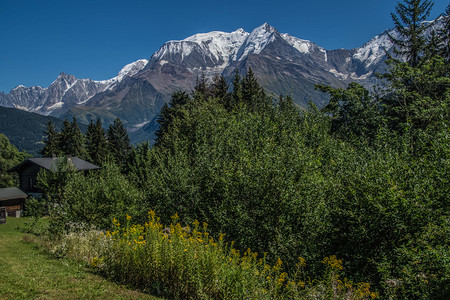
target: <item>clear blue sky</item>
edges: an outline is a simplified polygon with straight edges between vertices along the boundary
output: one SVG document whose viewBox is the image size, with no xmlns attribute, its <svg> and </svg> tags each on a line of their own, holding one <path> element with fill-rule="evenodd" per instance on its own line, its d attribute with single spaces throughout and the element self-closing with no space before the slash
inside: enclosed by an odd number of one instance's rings
<svg viewBox="0 0 450 300">
<path fill-rule="evenodd" d="M 99 80 L 111 78 L 126 64 L 141 58 L 149 58 L 165 41 L 183 39 L 196 33 L 216 30 L 230 32 L 240 28 L 250 31 L 266 21 L 280 31 L 304 39 L 310 40 L 327 49 L 359 47 L 374 36 L 393 26 L 390 14 L 398 1 L 388 0 L 303 0 L 216 1 L 174 0 L 170 1 L 136 0 L 79 0 L 75 1 L 57 0 L 0 0 L 0 91 L 8 92 L 17 85 L 22 84 L 26 86 L 38 85 L 46 87 L 62 72 L 72 74 L 79 78 L 88 78 Z M 449 0 L 436 0 L 430 19 L 434 19 L 437 15 L 445 10 Z"/>
</svg>

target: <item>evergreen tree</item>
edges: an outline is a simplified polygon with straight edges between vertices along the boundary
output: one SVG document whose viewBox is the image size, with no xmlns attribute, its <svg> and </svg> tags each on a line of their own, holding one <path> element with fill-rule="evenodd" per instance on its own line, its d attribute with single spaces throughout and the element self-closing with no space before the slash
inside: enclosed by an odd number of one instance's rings
<svg viewBox="0 0 450 300">
<path fill-rule="evenodd" d="M 442 38 L 446 33 L 439 32 L 432 34 L 431 38 L 426 42 L 425 32 L 432 23 L 423 23 L 429 14 L 433 4 L 430 0 L 404 0 L 404 4 L 400 3 L 396 8 L 396 14 L 391 14 L 396 28 L 400 34 L 401 39 L 392 38 L 397 54 L 404 54 L 407 59 L 406 63 L 392 58 L 387 60 L 388 71 L 380 77 L 387 80 L 388 87 L 381 99 L 391 128 L 397 131 L 402 131 L 406 129 L 431 129 L 437 121 L 448 115 L 449 64 L 441 58 Z"/>
<path fill-rule="evenodd" d="M 395 12 L 391 14 L 395 28 L 400 35 L 399 39 L 389 34 L 389 37 L 394 44 L 394 53 L 399 56 L 406 56 L 407 60 L 412 67 L 418 66 L 421 58 L 423 55 L 426 45 L 425 31 L 429 28 L 431 24 L 423 23 L 429 15 L 434 2 L 427 0 L 403 0 L 403 3 L 398 3 L 396 7 Z"/>
<path fill-rule="evenodd" d="M 188 103 L 191 99 L 187 93 L 185 92 L 175 92 L 172 96 L 171 100 L 170 105 L 171 108 L 176 109 Z"/>
<path fill-rule="evenodd" d="M 58 136 L 58 148 L 61 152 L 62 155 L 70 155 L 71 149 L 71 139 L 72 134 L 71 129 L 71 125 L 68 119 L 63 120 L 63 127 L 60 132 Z"/>
<path fill-rule="evenodd" d="M 218 99 L 219 103 L 228 111 L 231 111 L 233 108 L 233 101 L 232 94 L 228 92 L 229 88 L 229 86 L 223 76 L 217 76 L 219 75 L 215 76 L 213 80 L 212 91 L 214 97 Z"/>
<path fill-rule="evenodd" d="M 431 31 L 430 35 L 428 39 L 427 45 L 424 52 L 424 60 L 427 61 L 431 59 L 431 58 L 442 54 L 441 38 L 435 30 Z"/>
<path fill-rule="evenodd" d="M 251 68 L 250 68 L 247 73 L 242 82 L 242 98 L 244 103 L 250 108 L 256 108 L 257 102 L 260 95 L 261 89 L 261 88 L 258 83 Z"/>
<path fill-rule="evenodd" d="M 155 145 L 157 145 L 161 144 L 162 139 L 168 128 L 168 124 L 170 123 L 170 112 L 169 107 L 167 103 L 165 103 L 157 117 L 157 122 L 159 125 L 158 129 L 155 132 L 155 137 L 156 135 L 155 141 Z"/>
<path fill-rule="evenodd" d="M 388 62 L 389 70 L 383 77 L 387 79 L 389 84 L 387 92 L 381 99 L 384 105 L 386 114 L 390 122 L 391 128 L 395 130 L 401 131 L 406 128 L 425 129 L 433 127 L 436 122 L 448 116 L 448 109 L 450 106 L 450 89 L 449 64 L 441 57 L 435 55 L 418 67 L 413 67 L 407 63 L 398 62 L 396 63 Z"/>
<path fill-rule="evenodd" d="M 207 100 L 212 94 L 209 87 L 208 82 L 204 73 L 202 73 L 200 77 L 197 77 L 196 82 L 193 93 L 193 98 L 196 100 Z"/>
<path fill-rule="evenodd" d="M 63 128 L 58 137 L 58 148 L 61 152 L 62 155 L 69 156 L 76 156 L 80 158 L 86 158 L 86 152 L 84 148 L 84 137 L 80 130 L 78 126 L 77 120 L 74 116 L 72 122 L 69 122 L 66 118 L 63 123 Z"/>
<path fill-rule="evenodd" d="M 250 67 L 248 71 L 242 82 L 242 101 L 247 105 L 249 109 L 254 111 L 265 112 L 269 111 L 272 106 L 271 100 L 266 94 L 263 89 L 259 84 L 251 68 Z"/>
<path fill-rule="evenodd" d="M 97 147 L 98 151 L 97 152 L 97 161 L 100 165 L 107 161 L 106 160 L 108 156 L 108 147 L 106 135 L 105 130 L 104 130 L 100 119 L 97 119 L 96 124 L 96 129 Z"/>
<path fill-rule="evenodd" d="M 212 88 L 213 92 L 213 96 L 219 98 L 219 99 L 223 99 L 230 95 L 229 94 L 228 91 L 229 87 L 224 77 L 216 75 L 213 80 L 213 84 Z"/>
<path fill-rule="evenodd" d="M 106 136 L 103 128 L 100 119 L 97 119 L 96 124 L 91 120 L 86 133 L 86 150 L 91 162 L 98 165 L 102 165 L 106 161 L 107 153 L 107 145 Z"/>
<path fill-rule="evenodd" d="M 450 5 L 449 3 L 446 9 L 446 10 L 442 16 L 444 27 L 437 31 L 437 34 L 439 38 L 439 43 L 440 55 L 445 58 L 447 63 L 450 63 Z"/>
<path fill-rule="evenodd" d="M 242 80 L 240 75 L 238 69 L 236 69 L 235 75 L 232 82 L 233 88 L 231 101 L 230 105 L 232 109 L 236 105 L 242 102 Z"/>
<path fill-rule="evenodd" d="M 130 140 L 127 132 L 122 122 L 119 118 L 116 118 L 113 124 L 109 126 L 107 134 L 107 138 L 109 150 L 112 156 L 116 163 L 120 166 L 125 166 L 128 156 L 129 152 L 131 149 Z"/>
<path fill-rule="evenodd" d="M 172 98 L 170 104 L 165 104 L 162 108 L 160 113 L 157 118 L 157 122 L 159 126 L 155 133 L 156 137 L 155 141 L 155 145 L 160 145 L 162 141 L 164 135 L 168 130 L 170 124 L 174 118 L 178 115 L 177 110 L 187 104 L 191 99 L 187 93 L 179 91 L 172 94 Z"/>
<path fill-rule="evenodd" d="M 46 137 L 44 141 L 44 146 L 40 153 L 44 157 L 50 157 L 57 156 L 60 151 L 58 148 L 58 133 L 55 128 L 51 120 L 47 123 L 45 134 Z"/>
<path fill-rule="evenodd" d="M 87 158 L 87 153 L 85 147 L 85 138 L 80 129 L 79 128 L 76 117 L 73 117 L 71 124 L 71 131 L 72 135 L 71 138 L 72 150 L 68 153 L 66 154 L 69 155 L 76 156 L 83 159 Z"/>
</svg>

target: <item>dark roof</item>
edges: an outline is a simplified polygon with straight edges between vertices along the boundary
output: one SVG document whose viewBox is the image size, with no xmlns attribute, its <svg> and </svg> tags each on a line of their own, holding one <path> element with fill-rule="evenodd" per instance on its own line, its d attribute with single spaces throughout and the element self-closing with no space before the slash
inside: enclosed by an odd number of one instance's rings
<svg viewBox="0 0 450 300">
<path fill-rule="evenodd" d="M 0 188 L 0 200 L 5 200 L 21 198 L 26 198 L 27 196 L 27 194 L 26 194 L 18 188 L 16 187 L 12 187 L 10 188 Z"/>
<path fill-rule="evenodd" d="M 26 165 L 30 164 L 34 164 L 39 166 L 48 170 L 54 171 L 57 169 L 58 163 L 65 159 L 60 157 L 58 158 L 29 158 L 20 164 L 14 167 L 9 170 L 11 172 L 17 171 L 21 169 Z M 77 171 L 81 171 L 95 169 L 99 169 L 99 167 L 93 164 L 81 159 L 77 157 L 68 157 L 69 163 L 75 167 Z"/>
</svg>

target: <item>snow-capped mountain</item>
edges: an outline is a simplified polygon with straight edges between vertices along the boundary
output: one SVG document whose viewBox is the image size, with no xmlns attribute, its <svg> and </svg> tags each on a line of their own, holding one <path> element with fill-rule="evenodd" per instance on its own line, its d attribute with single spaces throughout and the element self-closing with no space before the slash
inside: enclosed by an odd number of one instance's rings
<svg viewBox="0 0 450 300">
<path fill-rule="evenodd" d="M 127 65 L 119 72 L 117 76 L 108 80 L 100 81 L 95 81 L 88 79 L 78 79 L 72 75 L 61 73 L 49 87 L 43 88 L 38 86 L 30 87 L 19 85 L 7 94 L 0 93 L 0 106 L 15 107 L 20 109 L 45 115 L 51 115 L 58 116 L 68 111 L 73 107 L 84 104 L 95 95 L 109 89 L 112 89 L 126 77 L 130 77 L 134 75 L 144 68 L 149 61 L 142 59 Z"/>
<path fill-rule="evenodd" d="M 386 51 L 391 53 L 393 46 L 387 34 L 398 35 L 394 29 L 376 36 L 361 47 L 354 49 L 327 50 L 310 41 L 279 32 L 273 27 L 266 23 L 247 33 L 241 28 L 230 33 L 218 31 L 196 34 L 181 41 L 168 41 L 147 60 L 141 59 L 125 66 L 116 77 L 102 81 L 95 81 L 88 79 L 78 79 L 71 75 L 61 73 L 55 81 L 47 88 L 18 86 L 7 94 L 0 93 L 0 106 L 14 107 L 43 114 L 66 117 L 74 115 L 84 122 L 99 117 L 108 122 L 117 116 L 130 126 L 140 127 L 152 121 L 166 102 L 170 100 L 170 94 L 177 90 L 192 91 L 197 77 L 203 73 L 208 79 L 220 74 L 230 81 L 237 69 L 242 75 L 251 67 L 261 84 L 267 91 L 276 94 L 290 94 L 298 105 L 305 106 L 309 100 L 320 106 L 325 104 L 328 96 L 315 90 L 314 85 L 320 83 L 343 88 L 349 81 L 356 81 L 369 86 L 376 80 L 374 74 L 385 70 Z M 438 20 L 433 23 L 440 27 Z"/>
</svg>

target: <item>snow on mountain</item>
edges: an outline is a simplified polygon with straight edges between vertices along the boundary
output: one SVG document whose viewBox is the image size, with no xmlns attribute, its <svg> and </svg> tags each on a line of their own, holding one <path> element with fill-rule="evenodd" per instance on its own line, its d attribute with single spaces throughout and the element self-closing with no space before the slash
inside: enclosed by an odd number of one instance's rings
<svg viewBox="0 0 450 300">
<path fill-rule="evenodd" d="M 191 36 L 183 41 L 194 42 L 200 45 L 207 51 L 211 53 L 216 59 L 218 62 L 221 58 L 226 62 L 228 62 L 230 58 L 235 61 L 237 52 L 242 44 L 245 40 L 249 34 L 241 28 L 233 32 L 227 33 L 218 31 L 214 31 L 209 33 L 202 33 Z"/>
<path fill-rule="evenodd" d="M 383 58 L 384 60 L 385 52 L 389 50 L 394 46 L 390 39 L 388 33 L 397 38 L 399 34 L 394 30 L 386 31 L 382 34 L 376 36 L 366 43 L 361 47 L 357 49 L 356 53 L 352 57 L 364 63 L 365 67 L 367 68 L 373 65 L 379 63 Z"/>
<path fill-rule="evenodd" d="M 266 84 L 273 84 L 273 93 L 292 93 L 297 95 L 295 101 L 301 102 L 309 98 L 315 83 L 341 84 L 343 86 L 351 80 L 357 80 L 371 82 L 371 78 L 375 72 L 383 71 L 385 55 L 385 51 L 392 52 L 393 45 L 387 34 L 399 38 L 398 32 L 391 30 L 376 36 L 361 47 L 349 50 L 343 49 L 327 50 L 311 42 L 278 31 L 266 22 L 249 33 L 241 28 L 230 33 L 218 31 L 195 34 L 183 40 L 167 42 L 147 60 L 141 59 L 124 66 L 114 78 L 98 81 L 87 79 L 78 79 L 74 76 L 63 73 L 47 88 L 18 86 L 6 94 L 0 92 L 0 105 L 19 108 L 47 115 L 60 116 L 72 108 L 79 105 L 101 107 L 107 109 L 113 98 L 117 108 L 123 99 L 131 100 L 139 98 L 139 104 L 154 105 L 153 110 L 157 112 L 161 103 L 170 97 L 170 93 L 180 89 L 189 91 L 195 83 L 195 78 L 203 73 L 208 79 L 219 73 L 228 77 L 235 69 L 244 70 L 250 66 L 258 69 Z M 442 28 L 442 20 L 438 19 L 429 27 Z M 150 116 L 146 115 L 141 121 L 138 116 L 132 120 L 137 123 L 150 120 Z M 273 83 L 275 82 L 288 82 L 284 88 Z M 276 64 L 271 58 L 277 58 Z"/>
<path fill-rule="evenodd" d="M 119 83 L 126 77 L 131 77 L 135 75 L 140 71 L 147 65 L 148 61 L 147 59 L 140 59 L 136 61 L 128 64 L 121 69 L 116 77 L 109 79 L 101 81 L 95 81 L 95 82 L 100 84 L 105 85 L 105 87 L 103 91 L 112 89 L 115 85 Z M 88 98 L 85 102 L 89 100 Z"/>
<path fill-rule="evenodd" d="M 300 52 L 306 54 L 310 52 L 310 48 L 314 45 L 313 43 L 307 40 L 303 40 L 292 36 L 288 34 L 284 33 L 285 34 L 281 34 L 282 38 L 292 46 Z"/>
<path fill-rule="evenodd" d="M 130 77 L 136 74 L 145 67 L 148 62 L 148 60 L 146 59 L 141 59 L 126 65 L 126 66 L 121 69 L 121 70 L 118 74 L 117 78 L 121 78 L 119 80 L 123 79 L 123 77 L 128 76 Z"/>
<path fill-rule="evenodd" d="M 264 24 L 256 28 L 250 33 L 248 37 L 245 41 L 240 50 L 238 56 L 238 60 L 241 61 L 250 54 L 260 54 L 261 52 L 268 44 L 274 40 L 274 34 L 277 30 L 271 26 L 267 23 Z"/>
<path fill-rule="evenodd" d="M 27 87 L 20 85 L 11 90 L 9 94 L 3 95 L 0 100 L 0 105 L 8 107 L 13 107 L 32 112 L 36 112 L 45 115 L 59 115 L 74 106 L 84 104 L 90 100 L 95 95 L 108 89 L 112 89 L 114 85 L 122 81 L 125 76 L 131 77 L 143 69 L 148 62 L 145 58 L 126 65 L 117 76 L 111 79 L 102 81 L 96 81 L 88 79 L 78 79 L 72 75 L 62 73 L 46 88 L 36 86 L 32 87 Z"/>
<path fill-rule="evenodd" d="M 381 34 L 376 36 L 359 48 L 353 56 L 353 58 L 363 62 L 365 67 L 368 68 L 379 63 L 385 59 L 385 51 L 391 52 L 393 48 L 393 44 L 389 37 L 389 35 L 396 39 L 402 39 L 398 31 L 394 29 L 390 29 L 392 30 L 387 30 Z M 430 35 L 432 31 L 435 31 L 443 28 L 443 23 L 444 21 L 443 16 L 437 19 L 432 21 L 426 21 L 423 23 L 429 26 L 426 31 L 426 35 Z"/>
<path fill-rule="evenodd" d="M 140 71 L 147 65 L 148 61 L 147 59 L 140 59 L 125 66 L 120 70 L 117 76 L 111 79 L 104 81 L 98 81 L 101 82 L 109 82 L 111 81 L 116 82 L 116 81 L 120 82 L 125 76 L 131 77 L 138 73 Z"/>
<path fill-rule="evenodd" d="M 162 66 L 168 62 L 184 63 L 192 70 L 199 67 L 201 61 L 207 67 L 206 71 L 210 73 L 219 73 L 227 66 L 229 62 L 235 60 L 238 52 L 241 46 L 249 34 L 241 28 L 230 33 L 219 31 L 214 31 L 206 33 L 199 33 L 180 41 L 170 41 L 166 43 L 152 56 L 151 60 L 159 61 Z"/>
</svg>

